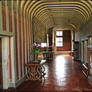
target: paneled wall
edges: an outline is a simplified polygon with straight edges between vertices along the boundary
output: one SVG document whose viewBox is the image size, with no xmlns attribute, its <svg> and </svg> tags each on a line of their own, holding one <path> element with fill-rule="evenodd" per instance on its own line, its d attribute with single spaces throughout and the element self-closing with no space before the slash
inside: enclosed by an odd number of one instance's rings
<svg viewBox="0 0 92 92">
<path fill-rule="evenodd" d="M 5 45 L 5 43 L 9 45 L 7 46 L 8 52 L 6 54 L 7 55 L 2 55 L 3 56 L 2 62 L 4 62 L 3 60 L 5 60 L 7 61 L 5 61 L 6 65 L 4 63 L 3 68 L 8 65 L 8 69 L 5 68 L 3 74 L 3 78 L 5 78 L 5 80 L 3 80 L 4 84 L 3 83 L 3 88 L 6 89 L 9 87 L 16 87 L 22 82 L 25 77 L 25 72 L 23 71 L 25 71 L 24 67 L 25 63 L 28 63 L 29 61 L 29 56 L 32 45 L 32 26 L 31 28 L 32 23 L 30 18 L 32 18 L 29 15 L 25 14 L 25 13 L 21 7 L 19 7 L 17 1 L 15 1 L 13 2 L 12 0 L 10 1 L 4 1 L 0 2 L 0 35 L 2 40 L 2 44 Z M 2 48 L 2 53 L 4 53 L 5 54 L 4 51 L 5 50 L 7 49 Z M 7 36 L 7 41 L 3 38 L 6 38 Z M 5 75 L 7 75 L 7 79 L 6 80 Z M 7 60 L 5 58 L 6 56 L 7 58 Z M 9 43 L 6 43 L 7 42 Z M 9 83 L 6 83 L 7 82 Z"/>
</svg>

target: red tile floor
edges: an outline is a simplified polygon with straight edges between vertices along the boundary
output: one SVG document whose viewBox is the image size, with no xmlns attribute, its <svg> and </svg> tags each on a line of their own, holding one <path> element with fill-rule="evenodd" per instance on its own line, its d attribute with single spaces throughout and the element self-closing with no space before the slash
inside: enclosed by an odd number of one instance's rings
<svg viewBox="0 0 92 92">
<path fill-rule="evenodd" d="M 92 87 L 89 83 L 86 77 L 82 74 L 81 69 L 81 64 L 79 62 L 75 62 L 72 60 L 72 56 L 64 55 L 59 55 L 55 56 L 55 57 L 53 61 L 47 61 L 45 65 L 46 71 L 45 79 L 46 80 L 42 79 L 42 82 L 38 81 L 26 81 L 17 88 L 18 89 L 13 90 L 13 92 L 92 92 Z"/>
</svg>

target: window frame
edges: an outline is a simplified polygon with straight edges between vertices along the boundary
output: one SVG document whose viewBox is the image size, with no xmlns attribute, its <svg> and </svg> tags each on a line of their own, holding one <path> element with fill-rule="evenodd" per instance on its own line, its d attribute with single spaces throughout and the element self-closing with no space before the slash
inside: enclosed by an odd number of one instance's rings
<svg viewBox="0 0 92 92">
<path fill-rule="evenodd" d="M 57 30 L 56 33 L 56 38 L 62 38 L 62 42 L 61 40 L 62 44 L 62 46 L 57 46 L 57 41 L 56 43 L 56 47 L 63 47 L 64 45 L 63 41 L 64 43 L 63 36 L 63 31 L 61 30 Z M 59 35 L 58 37 L 57 32 L 62 32 L 62 36 Z"/>
</svg>

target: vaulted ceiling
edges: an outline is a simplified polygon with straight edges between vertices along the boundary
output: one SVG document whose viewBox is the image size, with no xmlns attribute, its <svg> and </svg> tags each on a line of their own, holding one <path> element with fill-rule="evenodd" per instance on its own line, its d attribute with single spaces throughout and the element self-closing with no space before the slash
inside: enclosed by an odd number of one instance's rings
<svg viewBox="0 0 92 92">
<path fill-rule="evenodd" d="M 71 26 L 75 28 L 79 28 L 79 27 L 87 22 L 92 15 L 92 0 L 21 0 L 19 3 L 20 7 L 21 5 L 21 9 L 22 9 L 27 13 L 25 14 L 29 14 L 32 20 L 32 18 L 39 20 L 47 29 L 51 27 L 59 26 L 64 27 L 69 27 Z"/>
</svg>

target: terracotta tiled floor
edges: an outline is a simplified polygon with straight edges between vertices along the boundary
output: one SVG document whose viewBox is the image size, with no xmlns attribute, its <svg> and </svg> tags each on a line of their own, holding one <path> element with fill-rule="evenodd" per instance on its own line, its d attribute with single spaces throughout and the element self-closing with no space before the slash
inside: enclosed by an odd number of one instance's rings
<svg viewBox="0 0 92 92">
<path fill-rule="evenodd" d="M 71 56 L 66 56 L 68 55 L 64 56 L 59 55 L 55 56 L 55 57 L 53 61 L 49 61 L 45 64 L 46 72 L 45 79 L 46 80 L 42 79 L 42 82 L 36 81 L 26 81 L 15 90 L 12 91 L 15 92 L 13 91 L 17 92 L 92 92 L 92 88 L 89 84 L 87 78 L 83 75 L 81 71 L 81 67 L 80 63 L 76 62 L 73 61 Z"/>
</svg>

